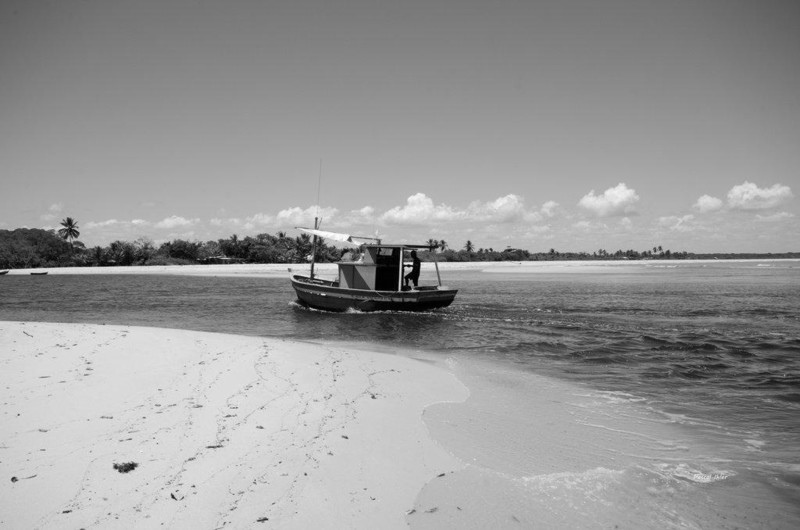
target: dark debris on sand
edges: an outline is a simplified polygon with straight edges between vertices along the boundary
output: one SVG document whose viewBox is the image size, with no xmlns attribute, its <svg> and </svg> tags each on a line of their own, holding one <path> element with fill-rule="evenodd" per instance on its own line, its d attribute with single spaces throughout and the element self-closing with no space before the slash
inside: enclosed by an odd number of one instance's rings
<svg viewBox="0 0 800 530">
<path fill-rule="evenodd" d="M 129 462 L 125 463 L 114 463 L 112 467 L 120 473 L 127 473 L 137 468 L 139 464 L 135 462 Z"/>
</svg>

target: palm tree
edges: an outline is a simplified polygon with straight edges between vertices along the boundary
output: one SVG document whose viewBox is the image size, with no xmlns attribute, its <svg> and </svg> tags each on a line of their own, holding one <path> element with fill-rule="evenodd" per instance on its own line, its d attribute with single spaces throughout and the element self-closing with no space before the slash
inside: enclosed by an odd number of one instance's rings
<svg viewBox="0 0 800 530">
<path fill-rule="evenodd" d="M 58 230 L 59 236 L 66 240 L 68 240 L 71 246 L 73 245 L 73 241 L 79 237 L 80 233 L 78 227 L 77 221 L 70 217 L 66 217 L 61 223 L 62 228 Z"/>
<path fill-rule="evenodd" d="M 468 239 L 464 246 L 464 250 L 469 253 L 471 253 L 474 251 L 474 247 L 473 243 L 469 240 Z"/>
<path fill-rule="evenodd" d="M 295 256 L 299 263 L 311 256 L 313 249 L 313 242 L 311 237 L 308 233 L 303 233 L 296 237 L 295 240 L 296 248 L 299 255 Z"/>
<path fill-rule="evenodd" d="M 238 235 L 234 233 L 229 237 L 230 243 L 229 250 L 230 254 L 229 257 L 233 257 L 238 258 L 240 253 L 240 241 Z"/>
<path fill-rule="evenodd" d="M 428 245 L 431 250 L 433 250 L 439 247 L 439 241 L 435 239 L 429 239 L 427 242 Z"/>
<path fill-rule="evenodd" d="M 442 252 L 444 252 L 446 249 L 447 251 L 448 246 L 447 242 L 444 240 L 440 240 L 439 243 L 439 247 Z"/>
</svg>

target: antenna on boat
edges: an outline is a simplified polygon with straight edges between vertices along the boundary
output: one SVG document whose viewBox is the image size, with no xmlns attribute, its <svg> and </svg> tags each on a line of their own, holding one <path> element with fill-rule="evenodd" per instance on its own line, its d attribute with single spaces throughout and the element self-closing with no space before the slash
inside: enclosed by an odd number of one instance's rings
<svg viewBox="0 0 800 530">
<path fill-rule="evenodd" d="M 320 194 L 321 186 L 322 164 L 322 160 L 320 157 L 319 166 L 317 198 L 317 204 L 316 202 L 317 213 L 314 220 L 314 229 L 318 231 L 320 224 Z M 318 237 L 316 234 L 313 236 L 312 257 L 310 272 L 310 278 L 314 280 L 314 272 Z"/>
<path fill-rule="evenodd" d="M 322 170 L 322 160 L 320 157 L 319 164 L 318 182 L 317 197 L 317 202 L 316 200 L 317 208 L 317 214 L 319 217 L 320 205 L 321 182 Z M 315 228 L 317 228 L 316 225 Z"/>
</svg>

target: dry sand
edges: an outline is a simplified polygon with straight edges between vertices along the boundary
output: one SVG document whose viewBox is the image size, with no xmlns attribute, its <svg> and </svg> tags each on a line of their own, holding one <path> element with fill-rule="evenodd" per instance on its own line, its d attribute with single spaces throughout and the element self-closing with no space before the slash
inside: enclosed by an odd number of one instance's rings
<svg viewBox="0 0 800 530">
<path fill-rule="evenodd" d="M 436 477 L 463 468 L 463 464 L 431 439 L 421 416 L 427 405 L 467 399 L 468 391 L 448 370 L 404 356 L 269 339 L 173 330 L 97 325 L 1 322 L 0 327 L 0 433 L 0 526 L 15 528 L 291 528 L 405 528 L 419 492 Z M 115 464 L 139 464 L 124 474 Z"/>
</svg>

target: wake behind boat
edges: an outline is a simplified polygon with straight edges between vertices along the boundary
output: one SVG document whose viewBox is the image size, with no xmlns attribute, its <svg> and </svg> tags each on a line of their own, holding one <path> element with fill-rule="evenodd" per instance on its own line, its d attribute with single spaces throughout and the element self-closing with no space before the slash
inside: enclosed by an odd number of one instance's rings
<svg viewBox="0 0 800 530">
<path fill-rule="evenodd" d="M 439 285 L 404 287 L 404 257 L 406 252 L 424 249 L 432 250 L 429 245 L 391 244 L 382 244 L 380 240 L 322 231 L 316 229 L 298 228 L 302 231 L 313 235 L 315 239 L 321 237 L 357 245 L 366 240 L 375 242 L 363 245 L 364 251 L 362 259 L 357 262 L 338 262 L 338 280 L 327 280 L 315 277 L 313 260 L 310 275 L 291 274 L 291 282 L 301 304 L 317 309 L 342 312 L 351 309 L 363 311 L 423 311 L 450 306 L 458 290 L 443 286 L 434 253 L 434 261 Z"/>
</svg>

